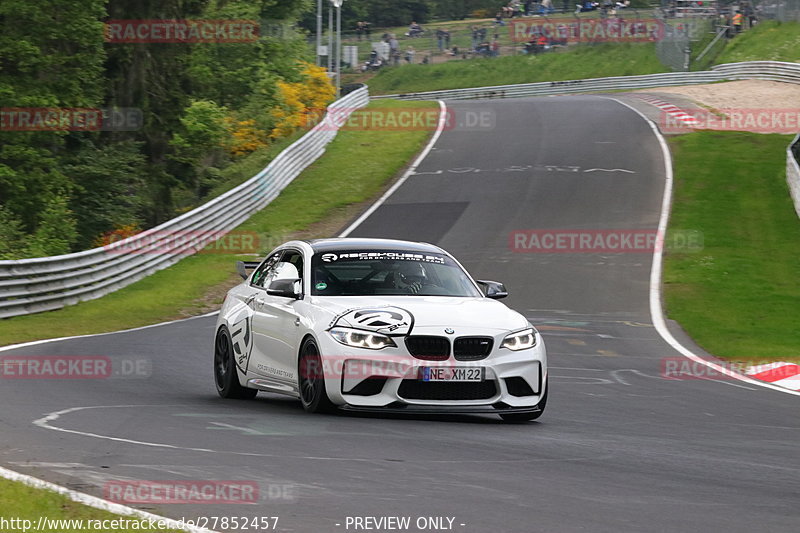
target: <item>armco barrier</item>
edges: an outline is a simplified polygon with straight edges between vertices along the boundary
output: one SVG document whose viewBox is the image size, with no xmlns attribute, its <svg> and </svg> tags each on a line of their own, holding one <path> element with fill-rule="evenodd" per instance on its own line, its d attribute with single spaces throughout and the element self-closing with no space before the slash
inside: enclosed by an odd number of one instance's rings
<svg viewBox="0 0 800 533">
<path fill-rule="evenodd" d="M 364 86 L 331 104 L 328 113 L 322 122 L 282 152 L 264 169 L 252 178 L 204 205 L 149 230 L 107 246 L 65 255 L 29 259 L 0 261 L 0 318 L 4 318 L 55 309 L 103 296 L 173 264 L 217 239 L 271 202 L 289 183 L 320 156 L 353 110 L 367 105 L 369 101 L 368 87 Z M 192 238 L 176 246 L 175 235 L 188 235 Z"/>
<path fill-rule="evenodd" d="M 336 134 L 330 123 L 342 124 L 353 109 L 366 105 L 370 97 L 366 87 L 353 92 L 331 105 L 330 109 L 342 108 L 343 112 L 328 114 L 328 127 L 319 126 L 281 153 L 270 165 L 255 177 L 216 199 L 184 215 L 115 245 L 125 248 L 126 252 L 114 251 L 114 247 L 100 248 L 61 256 L 11 261 L 0 261 L 0 318 L 54 309 L 105 295 L 172 264 L 189 253 L 200 249 L 223 232 L 231 229 L 274 199 L 285 186 L 324 151 L 324 147 Z M 611 91 L 695 84 L 744 79 L 760 79 L 796 83 L 800 83 L 800 64 L 770 61 L 754 61 L 719 65 L 708 71 L 665 73 L 447 90 L 373 97 L 413 100 L 499 98 Z M 181 248 L 172 248 L 160 255 L 134 253 L 137 242 L 157 247 L 159 239 L 169 240 L 169 233 L 182 232 L 209 232 L 213 235 L 203 240 L 201 234 Z M 800 214 L 800 170 L 790 150 L 787 155 L 787 174 L 796 208 Z"/>
<path fill-rule="evenodd" d="M 800 218 L 800 165 L 798 161 L 800 158 L 800 134 L 798 134 L 787 149 L 787 156 L 786 175 L 787 181 L 796 212 Z"/>
</svg>

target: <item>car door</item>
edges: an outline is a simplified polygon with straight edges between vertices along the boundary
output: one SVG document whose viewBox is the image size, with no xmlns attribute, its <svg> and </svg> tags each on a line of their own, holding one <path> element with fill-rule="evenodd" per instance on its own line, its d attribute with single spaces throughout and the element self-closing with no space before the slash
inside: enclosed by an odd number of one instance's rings
<svg viewBox="0 0 800 533">
<path fill-rule="evenodd" d="M 294 387 L 296 382 L 296 356 L 300 339 L 300 316 L 297 307 L 301 300 L 280 296 L 268 295 L 267 290 L 271 282 L 282 279 L 300 279 L 299 286 L 302 292 L 303 258 L 301 251 L 290 249 L 286 249 L 270 271 L 258 280 L 260 289 L 252 302 L 253 314 L 253 330 L 255 342 L 258 349 L 253 351 L 253 363 L 249 369 L 277 383 Z"/>
<path fill-rule="evenodd" d="M 229 327 L 237 363 L 240 369 L 246 373 L 249 369 L 253 352 L 258 350 L 253 335 L 253 324 L 255 312 L 253 301 L 261 291 L 261 280 L 270 275 L 281 256 L 283 251 L 272 254 L 261 263 L 249 279 L 248 283 L 234 289 L 232 293 L 240 303 L 236 308 L 230 319 Z"/>
</svg>

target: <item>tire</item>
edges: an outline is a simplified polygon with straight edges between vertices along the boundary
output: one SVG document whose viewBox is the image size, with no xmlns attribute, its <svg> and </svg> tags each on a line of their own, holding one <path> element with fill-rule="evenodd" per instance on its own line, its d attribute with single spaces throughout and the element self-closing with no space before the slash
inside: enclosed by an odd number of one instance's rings
<svg viewBox="0 0 800 533">
<path fill-rule="evenodd" d="M 298 360 L 298 382 L 301 402 L 305 411 L 311 413 L 328 413 L 333 411 L 335 407 L 328 397 L 325 389 L 324 374 L 321 357 L 316 343 L 313 338 L 308 338 L 303 342 Z"/>
<path fill-rule="evenodd" d="M 215 340 L 214 357 L 214 375 L 216 388 L 218 393 L 222 398 L 231 399 L 252 399 L 257 395 L 258 391 L 254 389 L 250 389 L 240 386 L 233 350 L 233 345 L 229 331 L 224 326 L 219 329 Z"/>
<path fill-rule="evenodd" d="M 499 416 L 506 422 L 522 422 L 531 421 L 539 418 L 543 413 L 545 409 L 547 401 L 547 397 L 549 392 L 549 384 L 546 380 L 545 385 L 545 392 L 538 405 L 540 407 L 540 411 L 531 413 L 516 413 L 500 414 Z"/>
</svg>

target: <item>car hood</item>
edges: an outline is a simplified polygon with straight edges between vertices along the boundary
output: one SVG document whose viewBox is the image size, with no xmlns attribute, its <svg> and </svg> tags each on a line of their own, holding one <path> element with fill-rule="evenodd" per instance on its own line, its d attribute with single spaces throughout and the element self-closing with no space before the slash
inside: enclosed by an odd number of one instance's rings
<svg viewBox="0 0 800 533">
<path fill-rule="evenodd" d="M 317 312 L 329 316 L 328 327 L 339 326 L 353 327 L 391 334 L 404 334 L 414 327 L 440 327 L 511 331 L 526 328 L 529 322 L 519 313 L 510 309 L 500 302 L 486 298 L 476 298 L 429 296 L 416 296 L 322 297 L 314 296 L 309 302 Z"/>
</svg>

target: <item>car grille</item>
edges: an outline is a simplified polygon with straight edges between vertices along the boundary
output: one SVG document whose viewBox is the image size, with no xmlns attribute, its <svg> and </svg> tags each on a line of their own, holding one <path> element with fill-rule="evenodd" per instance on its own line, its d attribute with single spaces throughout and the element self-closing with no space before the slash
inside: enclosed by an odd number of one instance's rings
<svg viewBox="0 0 800 533">
<path fill-rule="evenodd" d="M 459 337 L 454 341 L 453 352 L 455 359 L 462 361 L 471 361 L 483 359 L 488 356 L 492 349 L 493 345 L 493 341 L 492 337 Z"/>
<path fill-rule="evenodd" d="M 472 382 L 427 382 L 419 380 L 406 379 L 402 381 L 398 391 L 400 397 L 411 400 L 480 400 L 492 398 L 496 395 L 497 389 L 494 381 Z"/>
<path fill-rule="evenodd" d="M 412 335 L 405 338 L 406 346 L 410 354 L 418 359 L 439 361 L 448 359 L 450 355 L 450 343 L 449 339 L 445 337 L 435 336 Z"/>
</svg>

